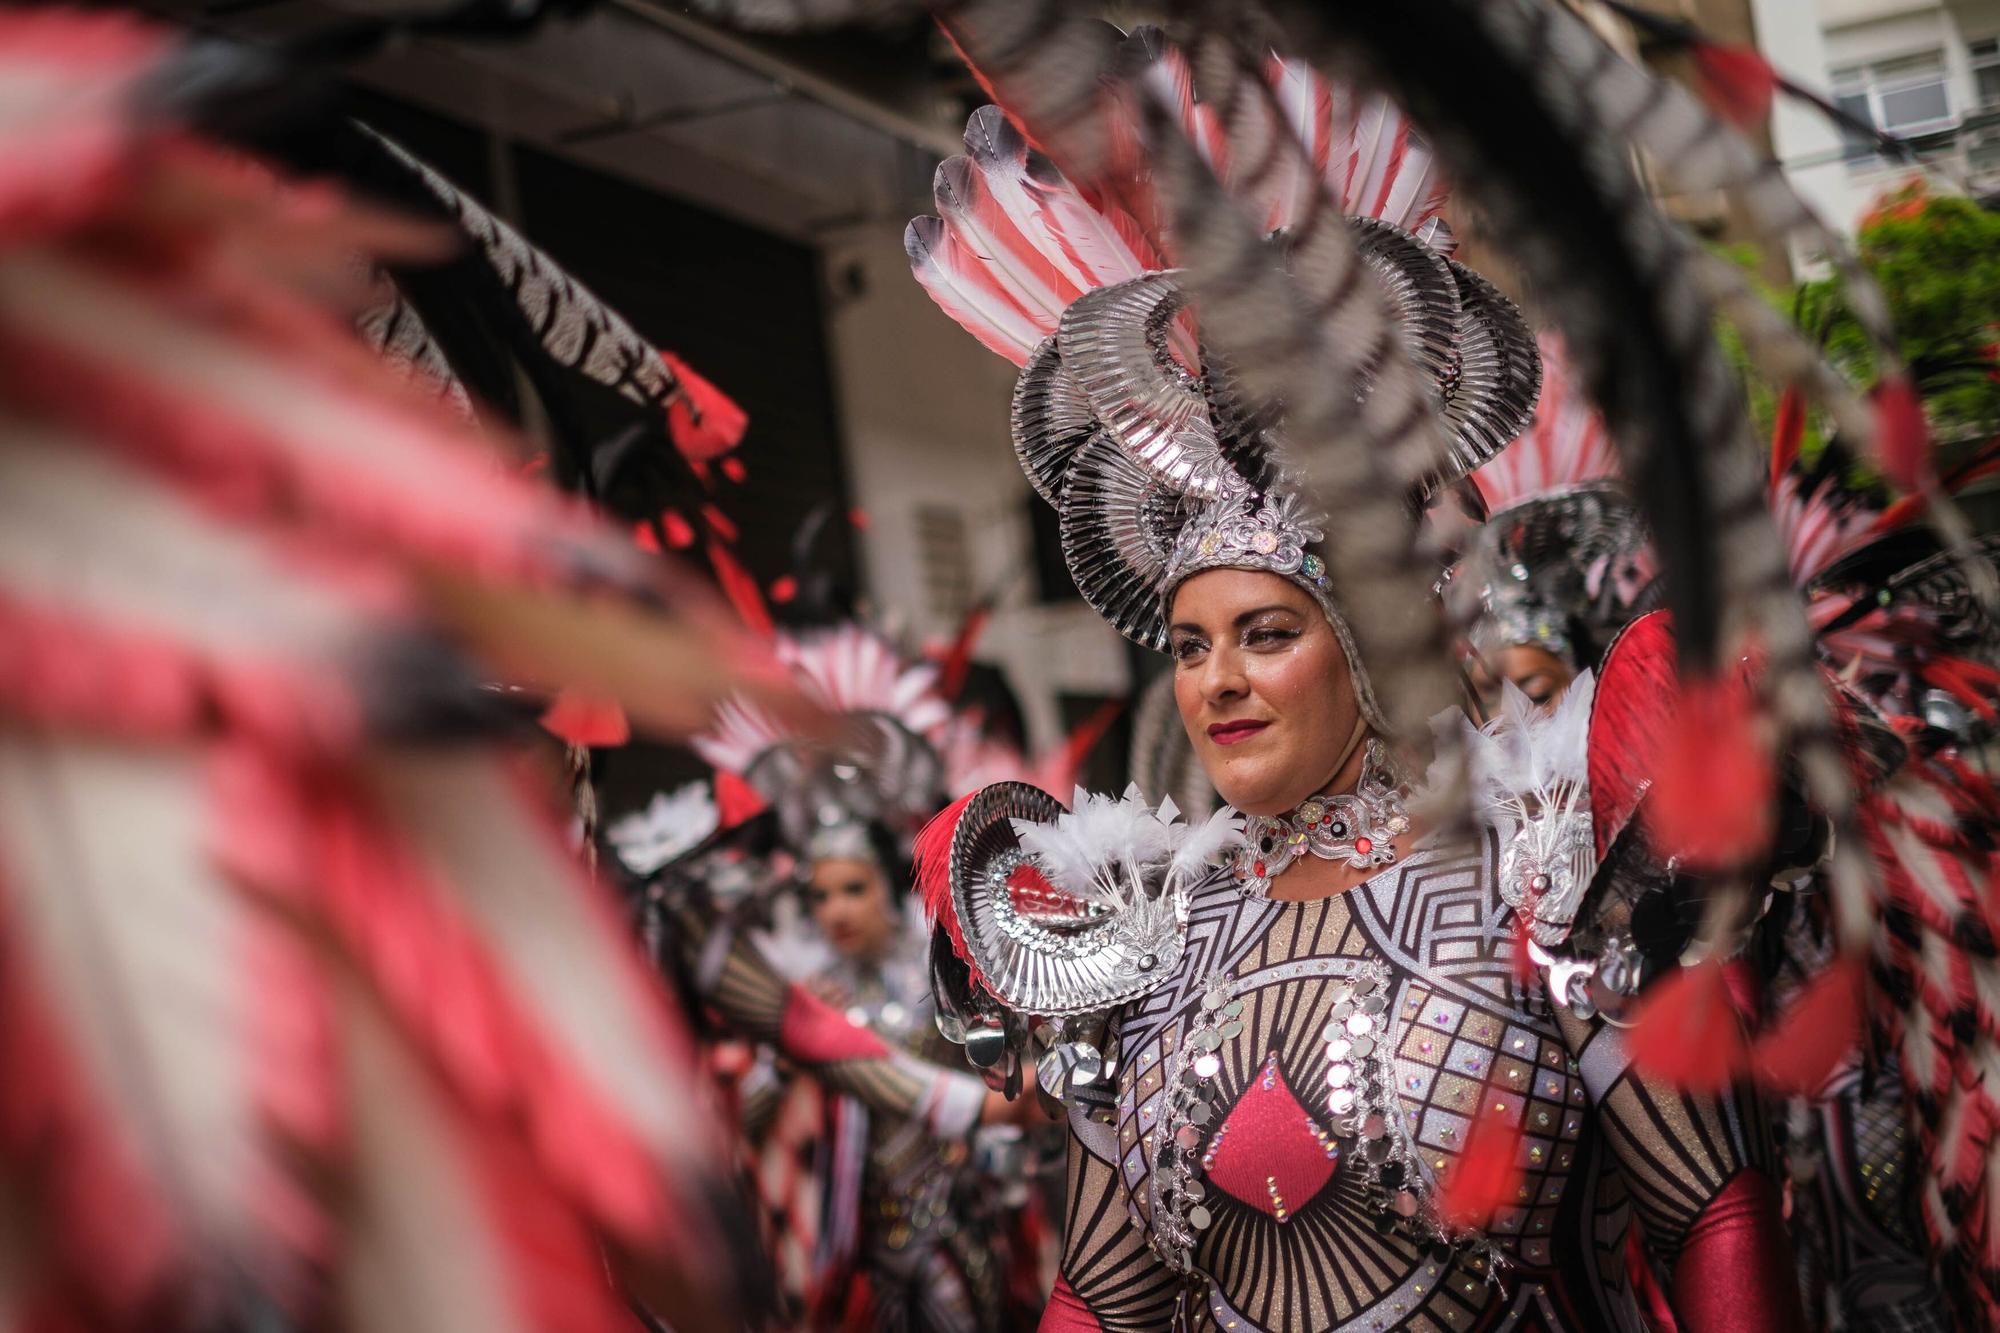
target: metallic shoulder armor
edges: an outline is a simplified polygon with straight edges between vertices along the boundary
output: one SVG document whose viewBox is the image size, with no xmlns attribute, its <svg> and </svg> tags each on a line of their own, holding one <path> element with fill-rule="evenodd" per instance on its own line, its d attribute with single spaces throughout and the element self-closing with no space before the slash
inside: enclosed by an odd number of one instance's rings
<svg viewBox="0 0 2000 1333">
<path fill-rule="evenodd" d="M 1034 786 L 1009 781 L 980 789 L 947 828 L 927 832 L 918 849 L 920 883 L 937 924 L 932 953 L 932 979 L 941 1033 L 960 1045 L 991 1085 L 1012 1095 L 1023 1085 L 1023 1055 L 1034 1060 L 1037 1087 L 1055 1100 L 1106 1075 L 1099 1043 L 1106 1013 L 1144 995 L 1172 976 L 1185 950 L 1189 902 L 1227 850 L 1241 842 L 1241 819 L 1225 807 L 1197 825 L 1182 821 L 1170 798 L 1153 808 L 1131 787 L 1119 798 L 1076 791 L 1071 811 Z"/>
</svg>

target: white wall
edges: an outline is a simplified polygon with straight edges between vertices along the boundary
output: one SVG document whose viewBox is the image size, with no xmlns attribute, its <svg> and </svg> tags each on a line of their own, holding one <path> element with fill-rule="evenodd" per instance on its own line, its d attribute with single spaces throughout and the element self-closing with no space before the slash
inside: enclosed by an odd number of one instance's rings
<svg viewBox="0 0 2000 1333">
<path fill-rule="evenodd" d="M 1830 73 L 1834 68 L 1932 51 L 1943 51 L 1951 107 L 1961 114 L 1974 104 L 1973 81 L 1966 54 L 1966 42 L 2000 34 L 2000 0 L 1752 0 L 1759 47 L 1778 70 L 1821 92 L 1830 90 Z M 1851 167 L 1841 160 L 1840 135 L 1817 111 L 1780 96 L 1773 110 L 1774 149 L 1798 190 L 1834 227 L 1851 232 L 1860 214 L 1878 193 L 1908 177 L 1910 168 L 1874 160 Z M 1809 256 L 1795 254 L 1795 263 L 1807 263 Z"/>
<path fill-rule="evenodd" d="M 929 610 L 919 555 L 914 511 L 923 504 L 952 505 L 962 513 L 972 546 L 974 587 L 983 591 L 1009 582 L 1007 597 L 982 638 L 976 658 L 1005 668 L 1026 713 L 1031 743 L 1044 748 L 1062 739 L 1057 692 L 1120 694 L 1129 687 L 1126 657 L 1119 637 L 1080 603 L 1034 607 L 1025 499 L 1032 493 L 1009 444 L 1007 415 L 1016 368 L 982 346 L 943 314 L 911 276 L 898 222 L 853 229 L 829 240 L 821 252 L 828 289 L 828 332 L 852 494 L 870 517 L 859 543 L 867 586 L 877 614 L 921 640 L 945 638 L 957 627 Z"/>
<path fill-rule="evenodd" d="M 1844 229 L 1850 226 L 1854 209 L 1847 168 L 1841 160 L 1841 136 L 1820 112 L 1780 95 L 1773 103 L 1772 132 L 1774 152 L 1802 196 L 1833 226 Z M 1827 6 L 1811 0 L 1751 0 L 1760 49 L 1776 69 L 1809 87 L 1826 92 L 1831 65 L 1820 10 Z M 1794 268 L 1810 268 L 1810 255 L 1793 253 Z"/>
</svg>

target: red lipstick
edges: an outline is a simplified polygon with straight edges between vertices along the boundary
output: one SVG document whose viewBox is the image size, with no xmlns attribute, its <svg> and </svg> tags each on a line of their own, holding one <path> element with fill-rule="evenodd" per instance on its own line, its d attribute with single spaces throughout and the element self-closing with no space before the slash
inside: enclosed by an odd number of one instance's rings
<svg viewBox="0 0 2000 1333">
<path fill-rule="evenodd" d="M 1207 733 L 1213 742 L 1220 745 L 1229 745 L 1243 741 L 1260 732 L 1271 724 L 1267 722 L 1248 719 L 1211 724 L 1207 729 Z"/>
</svg>

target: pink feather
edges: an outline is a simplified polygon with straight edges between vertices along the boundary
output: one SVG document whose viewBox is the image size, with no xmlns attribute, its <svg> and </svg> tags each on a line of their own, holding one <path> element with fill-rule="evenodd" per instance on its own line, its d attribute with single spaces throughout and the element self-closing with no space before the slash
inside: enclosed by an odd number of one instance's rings
<svg viewBox="0 0 2000 1333">
<path fill-rule="evenodd" d="M 1007 297 L 1033 320 L 1042 337 L 1054 331 L 1062 310 L 1076 292 L 1054 265 L 1019 228 L 989 183 L 981 165 L 963 154 L 941 162 L 934 176 L 934 204 L 957 241 L 970 253 L 979 257 Z"/>
<path fill-rule="evenodd" d="M 1307 177 L 1298 157 L 1287 159 L 1278 169 L 1265 221 L 1267 231 L 1295 224 L 1303 215 L 1315 180 L 1324 175 L 1333 150 L 1333 93 L 1326 81 L 1305 60 L 1272 58 L 1266 64 L 1266 77 L 1272 87 L 1283 118 L 1283 127 L 1299 142 L 1302 158 L 1309 162 L 1312 177 Z"/>
<path fill-rule="evenodd" d="M 913 218 L 905 230 L 905 247 L 916 277 L 940 308 L 985 346 L 1021 367 L 1044 335 L 1035 319 L 1008 295 L 991 272 L 990 265 L 960 244 L 944 221 L 934 217 Z"/>
<path fill-rule="evenodd" d="M 1448 192 L 1432 154 L 1414 139 L 1407 121 L 1393 104 L 1378 96 L 1363 96 L 1344 88 L 1335 91 L 1333 113 L 1337 136 L 1328 164 L 1329 180 L 1346 214 L 1378 218 L 1414 232 L 1439 212 Z"/>
</svg>

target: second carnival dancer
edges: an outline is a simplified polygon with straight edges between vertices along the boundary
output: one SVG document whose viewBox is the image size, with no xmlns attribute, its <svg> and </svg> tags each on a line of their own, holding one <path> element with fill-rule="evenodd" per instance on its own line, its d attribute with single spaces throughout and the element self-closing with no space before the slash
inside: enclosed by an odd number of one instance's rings
<svg viewBox="0 0 2000 1333">
<path fill-rule="evenodd" d="M 1474 675 L 1489 706 L 1499 699 L 1499 681 L 1511 682 L 1536 704 L 1552 704 L 1579 675 L 1595 666 L 1619 630 L 1658 602 L 1657 570 L 1638 512 L 1620 477 L 1617 459 L 1600 415 L 1573 382 L 1560 338 L 1547 332 L 1538 339 L 1543 369 L 1542 389 L 1533 420 L 1519 439 L 1470 475 L 1488 515 L 1471 539 L 1454 587 L 1480 603 L 1473 631 Z"/>
<path fill-rule="evenodd" d="M 1276 471 L 1264 438 L 1233 420 L 1226 377 L 1191 373 L 1175 275 L 1038 160 L 991 107 L 973 118 L 967 174 L 1001 200 L 1028 192 L 1045 201 L 1025 239 L 1055 271 L 1076 274 L 1082 245 L 1039 244 L 1061 227 L 1089 228 L 1098 277 L 1054 320 L 1039 321 L 1002 297 L 1012 250 L 960 233 L 986 219 L 950 208 L 910 230 L 918 276 L 968 330 L 1021 364 L 1013 440 L 1035 487 L 1060 509 L 1067 562 L 1082 594 L 1121 634 L 1172 657 L 1177 707 L 1204 769 L 1229 806 L 1193 828 L 1138 802 L 1078 793 L 1073 811 L 1021 783 L 984 788 L 920 840 L 919 880 L 964 969 L 943 981 L 940 1009 L 974 1063 L 1006 1075 L 1017 1060 L 1070 1108 L 1069 1192 L 1060 1277 L 1042 1326 L 1049 1330 L 1631 1329 L 1640 1327 L 1623 1251 L 1634 1213 L 1658 1262 L 1672 1273 L 1674 1316 L 1689 1331 L 1801 1327 L 1765 1130 L 1755 1097 L 1691 1095 L 1634 1071 L 1618 1032 L 1518 980 L 1513 904 L 1526 887 L 1517 849 L 1490 831 L 1462 841 L 1427 822 L 1314 547 L 1326 523 Z M 1390 107 L 1333 92 L 1329 180 L 1403 320 L 1443 338 L 1412 349 L 1431 369 L 1456 456 L 1475 464 L 1519 433 L 1536 395 L 1535 345 L 1518 315 L 1485 281 L 1429 246 L 1441 197 L 1428 158 Z M 1475 1230 L 1445 1214 L 1439 1194 L 1471 1147 L 1495 1134 L 1518 1135 L 1519 1188 Z"/>
<path fill-rule="evenodd" d="M 1474 675 L 1495 687 L 1508 680 L 1534 702 L 1551 702 L 1602 658 L 1605 647 L 1657 601 L 1656 562 L 1597 411 L 1572 385 L 1561 340 L 1543 335 L 1544 384 L 1535 420 L 1519 441 L 1471 475 L 1491 515 L 1470 541 L 1455 587 L 1479 599 Z M 1769 501 L 1802 596 L 1815 610 L 1819 655 L 1878 719 L 1892 719 L 1923 748 L 1950 757 L 1978 748 L 1978 711 L 1991 687 L 1991 637 L 1923 533 L 1842 482 L 1854 470 L 1844 450 L 1830 444 L 1810 467 L 1798 459 L 1799 413 L 1781 413 Z M 1878 1050 L 1872 1067 L 1857 1047 L 1822 1082 L 1778 1096 L 1788 1120 L 1780 1135 L 1789 1191 L 1787 1216 L 1810 1326 L 1905 1330 L 1950 1328 L 1941 1291 L 1954 1281 L 1925 1252 L 1921 1197 L 1925 1174 L 1910 1134 L 1896 1048 Z M 1824 866 L 1798 867 L 1783 877 L 1750 947 L 1731 963 L 1734 996 L 1752 1022 L 1763 1007 L 1786 1008 L 1835 962 L 1826 926 Z M 1964 827 L 1991 827 L 1991 814 L 1960 813 Z M 1957 693 L 1927 685 L 1926 675 L 1955 684 Z"/>
<path fill-rule="evenodd" d="M 1018 1327 L 1033 1308 L 1032 1254 L 1017 1254 L 1016 1214 L 1028 1195 L 1000 1178 L 1019 1175 L 1022 1111 L 969 1076 L 939 1037 L 933 1015 L 926 939 L 905 927 L 901 907 L 909 833 L 940 805 L 965 724 L 933 690 L 934 669 L 905 662 L 880 636 L 856 624 L 779 637 L 778 651 L 803 690 L 837 722 L 831 737 L 798 736 L 742 700 L 728 704 L 695 748 L 719 771 L 744 781 L 771 805 L 781 843 L 798 867 L 799 885 L 832 958 L 808 976 L 789 976 L 780 959 L 715 920 L 682 913 L 680 941 L 697 992 L 734 1030 L 775 1050 L 785 1067 L 813 1080 L 825 1093 L 814 1172 L 818 1203 L 805 1321 L 810 1328 L 969 1333 Z"/>
</svg>

